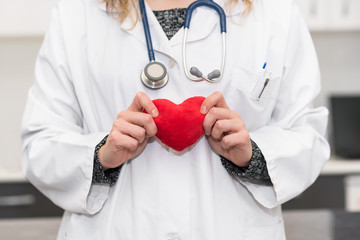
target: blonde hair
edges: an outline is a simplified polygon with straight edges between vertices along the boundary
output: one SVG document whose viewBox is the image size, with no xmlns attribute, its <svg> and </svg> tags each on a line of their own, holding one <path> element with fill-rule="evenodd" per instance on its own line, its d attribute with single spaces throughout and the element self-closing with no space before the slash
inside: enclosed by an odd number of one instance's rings
<svg viewBox="0 0 360 240">
<path fill-rule="evenodd" d="M 118 13 L 118 18 L 120 22 L 122 22 L 128 17 L 130 17 L 134 24 L 138 21 L 139 17 L 138 11 L 135 11 L 136 15 L 134 17 L 132 14 L 132 10 L 137 8 L 137 0 L 102 0 L 105 4 L 106 2 L 106 7 L 108 11 L 114 11 Z M 231 12 L 231 10 L 239 1 L 243 1 L 245 5 L 244 11 L 242 12 L 246 14 L 250 12 L 252 7 L 252 0 L 227 0 L 226 3 L 226 10 L 230 10 L 228 11 Z"/>
</svg>

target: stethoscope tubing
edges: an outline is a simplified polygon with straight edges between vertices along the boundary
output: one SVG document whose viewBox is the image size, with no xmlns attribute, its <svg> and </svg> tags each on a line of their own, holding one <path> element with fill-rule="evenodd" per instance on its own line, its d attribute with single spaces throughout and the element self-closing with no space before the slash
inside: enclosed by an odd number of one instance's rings
<svg viewBox="0 0 360 240">
<path fill-rule="evenodd" d="M 211 0 L 198 0 L 189 5 L 186 11 L 184 25 L 184 35 L 182 48 L 183 60 L 183 65 L 185 74 L 187 78 L 191 80 L 196 82 L 205 81 L 212 83 L 218 82 L 222 77 L 224 69 L 226 56 L 226 16 L 224 10 L 216 3 Z M 192 67 L 190 71 L 194 76 L 190 75 L 187 67 L 186 48 L 187 34 L 190 26 L 191 18 L 193 12 L 196 8 L 201 6 L 205 6 L 214 9 L 218 13 L 220 20 L 220 27 L 222 38 L 222 51 L 221 70 L 215 70 L 207 75 L 206 78 L 196 67 Z M 150 76 L 148 72 L 142 73 L 141 78 L 142 82 L 148 87 L 154 89 L 160 88 L 167 84 L 168 78 L 167 72 L 165 67 L 161 64 L 155 61 L 155 56 L 153 48 L 146 10 L 144 0 L 139 0 L 140 9 L 142 17 L 143 25 L 146 41 L 149 59 L 150 62 L 147 66 L 153 62 L 155 64 L 159 67 L 163 68 L 164 75 L 164 79 L 157 79 L 156 77 Z M 193 72 L 193 69 L 196 69 L 196 73 Z M 152 81 L 157 82 L 153 84 Z"/>
<path fill-rule="evenodd" d="M 140 8 L 143 24 L 144 31 L 146 40 L 147 47 L 149 60 L 151 62 L 155 61 L 155 56 L 152 43 L 151 36 L 149 28 L 148 20 L 145 7 L 144 0 L 140 0 L 139 2 L 140 4 Z"/>
<path fill-rule="evenodd" d="M 191 17 L 193 12 L 197 7 L 204 6 L 214 9 L 218 14 L 220 18 L 220 27 L 221 33 L 225 32 L 226 34 L 226 16 L 224 10 L 216 3 L 211 0 L 198 0 L 189 5 L 189 6 L 186 11 L 184 25 L 184 29 L 189 29 L 191 20 Z"/>
<path fill-rule="evenodd" d="M 186 77 L 195 82 L 206 81 L 212 83 L 218 82 L 221 78 L 224 70 L 226 55 L 226 16 L 224 10 L 216 3 L 211 0 L 197 0 L 188 6 L 185 16 L 184 27 L 184 34 L 182 48 L 183 61 L 183 65 Z M 220 20 L 220 28 L 222 36 L 222 57 L 220 75 L 219 77 L 212 79 L 203 76 L 199 77 L 195 77 L 191 76 L 188 70 L 187 63 L 186 46 L 188 30 L 190 27 L 191 17 L 193 12 L 196 8 L 201 6 L 205 6 L 214 9 L 218 13 Z"/>
</svg>

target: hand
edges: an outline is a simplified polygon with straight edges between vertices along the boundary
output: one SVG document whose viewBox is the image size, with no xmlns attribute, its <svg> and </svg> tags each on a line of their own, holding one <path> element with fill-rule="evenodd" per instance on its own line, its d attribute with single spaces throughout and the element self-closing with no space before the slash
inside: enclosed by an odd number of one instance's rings
<svg viewBox="0 0 360 240">
<path fill-rule="evenodd" d="M 128 109 L 119 113 L 116 120 L 114 122 L 106 143 L 99 151 L 98 155 L 103 168 L 103 170 L 119 166 L 128 160 L 136 157 L 142 152 L 146 145 L 149 138 L 156 135 L 157 131 L 153 118 L 158 116 L 158 110 L 149 97 L 143 92 L 136 93 L 136 95 Z M 143 112 L 144 108 L 147 113 Z"/>
<path fill-rule="evenodd" d="M 201 113 L 206 114 L 203 124 L 205 134 L 210 145 L 215 152 L 231 161 L 235 164 L 241 167 L 245 167 L 249 165 L 250 159 L 252 155 L 252 148 L 249 134 L 239 114 L 228 107 L 221 92 L 215 92 L 205 99 L 201 107 Z"/>
</svg>

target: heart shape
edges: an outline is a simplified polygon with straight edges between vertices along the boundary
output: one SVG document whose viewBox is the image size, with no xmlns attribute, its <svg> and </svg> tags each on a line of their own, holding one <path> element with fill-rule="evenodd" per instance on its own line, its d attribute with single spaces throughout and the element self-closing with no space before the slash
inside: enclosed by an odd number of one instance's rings
<svg viewBox="0 0 360 240">
<path fill-rule="evenodd" d="M 180 104 L 176 104 L 166 99 L 155 99 L 153 102 L 159 111 L 159 115 L 154 120 L 158 130 L 156 137 L 164 144 L 177 151 L 182 151 L 186 148 L 194 144 L 204 133 L 204 131 L 202 126 L 205 115 L 200 112 L 200 108 L 205 98 L 203 97 L 192 97 Z"/>
</svg>

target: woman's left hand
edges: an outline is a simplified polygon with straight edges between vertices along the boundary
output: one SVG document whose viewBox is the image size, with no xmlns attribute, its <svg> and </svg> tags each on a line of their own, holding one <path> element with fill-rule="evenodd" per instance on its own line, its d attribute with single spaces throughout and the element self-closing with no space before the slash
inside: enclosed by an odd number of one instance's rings
<svg viewBox="0 0 360 240">
<path fill-rule="evenodd" d="M 202 114 L 206 114 L 203 124 L 204 131 L 208 141 L 213 150 L 218 154 L 224 157 L 241 167 L 245 167 L 249 165 L 250 159 L 252 155 L 252 148 L 249 134 L 239 114 L 228 107 L 224 98 L 221 92 L 215 92 L 207 97 L 203 102 L 200 110 Z"/>
</svg>

